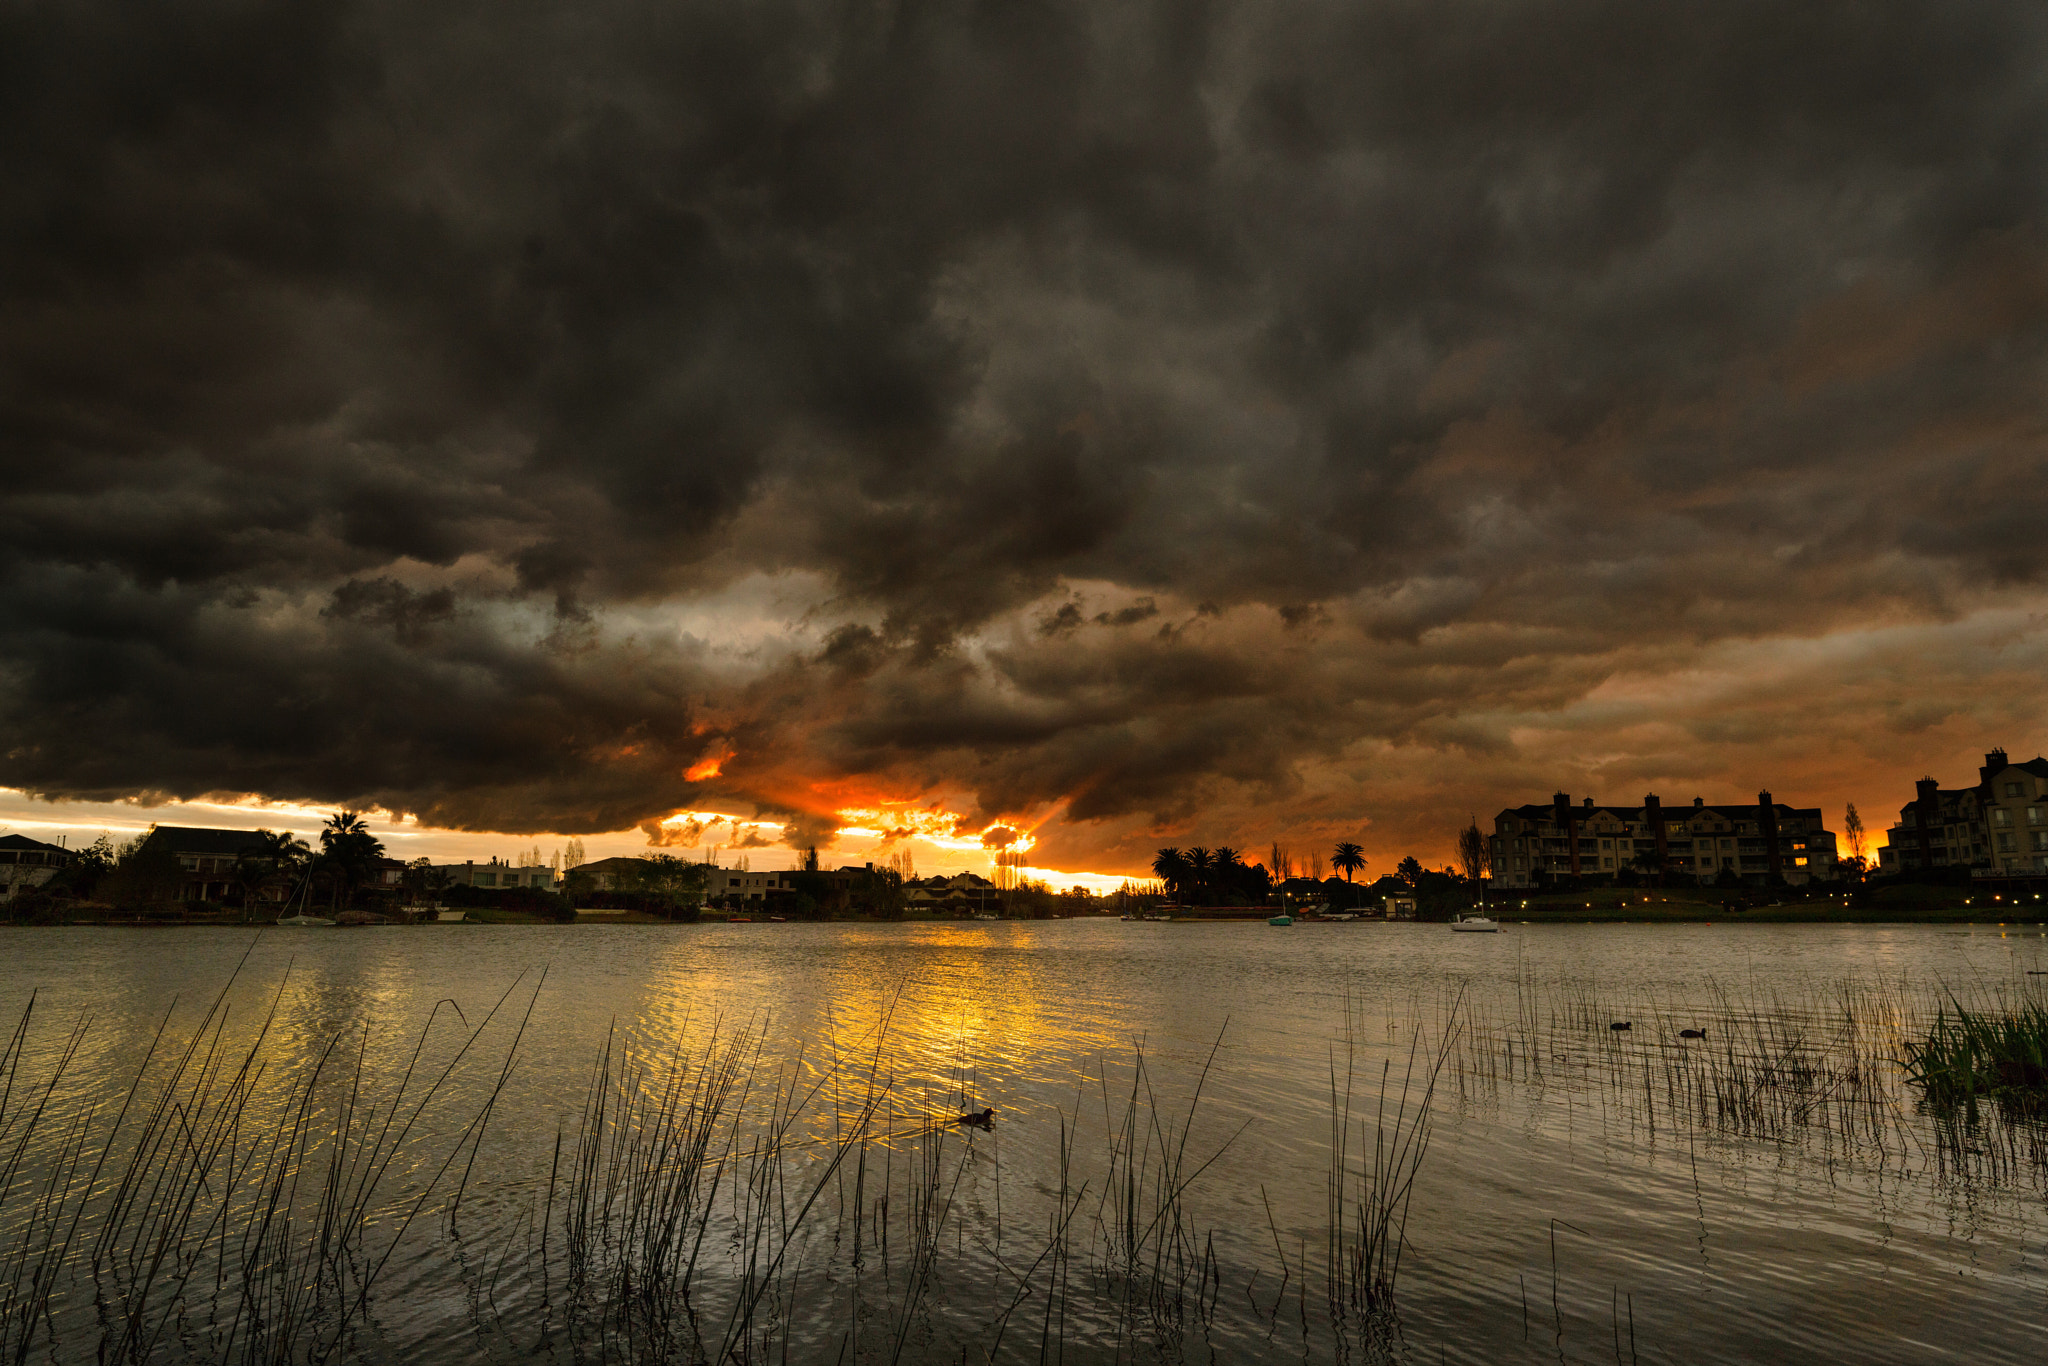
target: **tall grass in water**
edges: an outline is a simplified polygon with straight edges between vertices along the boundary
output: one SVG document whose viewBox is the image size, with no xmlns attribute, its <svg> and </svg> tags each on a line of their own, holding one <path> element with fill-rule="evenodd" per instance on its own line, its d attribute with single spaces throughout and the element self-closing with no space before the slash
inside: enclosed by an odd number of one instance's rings
<svg viewBox="0 0 2048 1366">
<path fill-rule="evenodd" d="M 1456 1056 L 1458 1004 L 1454 1004 L 1433 1057 L 1423 1055 L 1420 1031 L 1412 1036 L 1398 1092 L 1394 1091 L 1390 1060 L 1383 1061 L 1371 1128 L 1355 1112 L 1357 1096 L 1356 1029 L 1348 1026 L 1341 1083 L 1334 1055 L 1331 1066 L 1331 1142 L 1326 1259 L 1328 1303 L 1333 1320 L 1342 1322 L 1355 1314 L 1370 1332 L 1391 1315 L 1415 1181 L 1428 1149 L 1431 1107 L 1445 1066 Z"/>
<path fill-rule="evenodd" d="M 39 1079 L 22 1076 L 35 1005 L 26 1006 L 0 1058 L 0 1237 L 5 1237 L 4 1286 L 0 1286 L 0 1353 L 8 1358 L 92 1356 L 103 1362 L 145 1362 L 170 1354 L 210 1361 L 280 1363 L 332 1359 L 368 1328 L 372 1290 L 417 1217 L 448 1185 L 456 1160 L 480 1139 L 490 1100 L 447 1125 L 448 1078 L 510 998 L 510 991 L 460 1042 L 436 1076 L 421 1076 L 422 1053 L 443 1011 L 436 1005 L 394 1087 L 369 1075 L 366 1035 L 337 1034 L 295 1071 L 273 1073 L 270 1049 L 283 983 L 251 1040 L 239 1047 L 229 1039 L 226 986 L 182 1044 L 171 1042 L 169 1010 L 111 1113 L 76 1095 L 74 1070 L 91 1021 L 80 1020 Z M 59 1309 L 65 1300 L 91 1303 L 97 1341 L 88 1351 L 59 1339 Z M 414 1141 L 423 1122 L 439 1131 L 429 1145 Z M 390 1204 L 400 1185 L 412 1198 Z"/>
<path fill-rule="evenodd" d="M 2025 1107 L 2048 1105 L 2048 1006 L 2028 1001 L 2001 1011 L 1972 1011 L 1953 998 L 1939 1011 L 1924 1037 L 1907 1041 L 1907 1076 L 1935 1104 L 1954 1105 L 1990 1095 Z"/>
<path fill-rule="evenodd" d="M 1902 979 L 1855 979 L 1760 995 L 1710 983 L 1684 1001 L 1607 990 L 1587 976 L 1544 979 L 1522 973 L 1512 996 L 1465 1004 L 1466 1027 L 1445 1084 L 1446 1093 L 1468 1106 L 1510 1103 L 1535 1109 L 1592 1107 L 1604 1132 L 1649 1150 L 1667 1142 L 1692 1155 L 1703 1142 L 1738 1152 L 1757 1142 L 1916 1181 L 1926 1171 L 1961 1198 L 2026 1182 L 2048 1193 L 2048 1107 L 2047 1010 L 2021 983 L 1978 982 L 1972 995 L 1914 987 Z"/>
<path fill-rule="evenodd" d="M 528 981 L 477 1018 L 440 1002 L 394 1065 L 361 1028 L 325 1034 L 308 1050 L 281 983 L 252 1020 L 231 1022 L 226 988 L 187 1029 L 169 1012 L 118 1087 L 81 1077 L 92 1022 L 51 1033 L 32 1001 L 0 1046 L 0 1354 L 10 1359 L 283 1363 L 388 1359 L 387 1323 L 446 1315 L 457 1333 L 466 1299 L 479 1349 L 517 1360 L 548 1352 L 572 1361 L 765 1363 L 822 1357 L 852 1362 L 1190 1359 L 1270 1340 L 1284 1311 L 1331 1346 L 1366 1322 L 1387 1323 L 1442 1053 L 1417 1044 L 1399 1084 L 1383 1066 L 1378 1100 L 1353 1042 L 1332 1067 L 1331 1229 L 1211 1226 L 1201 1188 L 1223 1176 L 1244 1127 L 1212 1126 L 1202 1108 L 1224 1041 L 1188 1061 L 1188 1089 L 1169 1100 L 1143 1047 L 1097 1065 L 1088 1093 L 1043 1121 L 1058 1126 L 1058 1169 L 1006 1187 L 999 1160 L 1006 1114 L 989 1133 L 953 1121 L 978 1107 L 968 1084 L 908 1093 L 889 1065 L 881 1034 L 850 1055 L 771 1051 L 765 1022 L 721 1024 L 650 1045 L 600 1041 L 579 1109 L 558 1135 L 495 1131 L 540 984 Z M 508 1178 L 502 1156 L 515 1152 L 545 1175 Z M 1229 1185 L 1245 1193 L 1257 1179 L 1232 1169 Z"/>
</svg>

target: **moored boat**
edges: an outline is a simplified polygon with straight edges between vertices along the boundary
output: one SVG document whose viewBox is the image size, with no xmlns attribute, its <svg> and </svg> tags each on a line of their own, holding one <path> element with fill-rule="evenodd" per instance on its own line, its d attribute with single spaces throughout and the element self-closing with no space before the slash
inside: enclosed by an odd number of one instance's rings
<svg viewBox="0 0 2048 1366">
<path fill-rule="evenodd" d="M 275 925 L 282 927 L 331 927 L 337 923 L 332 919 L 302 914 L 297 916 L 285 917 L 276 920 Z"/>
<path fill-rule="evenodd" d="M 1294 924 L 1294 918 L 1285 913 L 1269 917 L 1267 923 L 1272 926 L 1290 926 Z"/>
<path fill-rule="evenodd" d="M 1482 914 L 1462 917 L 1452 922 L 1451 927 L 1454 932 L 1497 932 L 1499 928 L 1498 922 Z"/>
</svg>

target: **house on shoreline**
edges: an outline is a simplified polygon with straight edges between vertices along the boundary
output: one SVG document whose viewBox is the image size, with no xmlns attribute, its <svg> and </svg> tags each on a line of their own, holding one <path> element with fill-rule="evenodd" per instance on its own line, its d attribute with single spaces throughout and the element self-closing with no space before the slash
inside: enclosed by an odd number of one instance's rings
<svg viewBox="0 0 2048 1366">
<path fill-rule="evenodd" d="M 15 834 L 0 835 L 0 900 L 12 900 L 21 890 L 44 885 L 76 859 L 75 853 L 67 848 Z"/>
<path fill-rule="evenodd" d="M 156 825 L 145 835 L 145 843 L 156 847 L 176 861 L 177 887 L 173 900 L 218 902 L 227 901 L 236 885 L 235 867 L 242 855 L 258 856 L 267 845 L 263 832 L 251 830 Z M 261 888 L 258 899 L 282 902 L 288 893 L 281 880 Z"/>
<path fill-rule="evenodd" d="M 430 864 L 428 872 L 445 876 L 445 885 L 497 890 L 516 888 L 555 890 L 558 881 L 552 869 L 546 865 L 515 866 L 494 857 L 482 863 L 471 860 L 462 863 Z M 637 862 L 637 860 L 604 860 L 602 862 Z"/>
</svg>

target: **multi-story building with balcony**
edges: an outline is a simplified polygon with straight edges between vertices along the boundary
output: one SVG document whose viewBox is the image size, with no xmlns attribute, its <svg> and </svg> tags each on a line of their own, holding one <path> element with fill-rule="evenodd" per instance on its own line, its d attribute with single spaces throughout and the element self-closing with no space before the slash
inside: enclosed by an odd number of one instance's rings
<svg viewBox="0 0 2048 1366">
<path fill-rule="evenodd" d="M 1768 885 L 1776 878 L 1795 886 L 1836 876 L 1837 837 L 1824 829 L 1820 808 L 1794 808 L 1776 802 L 1766 790 L 1755 804 L 1710 805 L 1697 796 L 1690 808 L 1665 808 L 1653 793 L 1639 806 L 1602 806 L 1587 798 L 1577 807 L 1561 792 L 1548 803 L 1509 808 L 1499 813 L 1488 848 L 1496 887 L 1533 888 L 1580 880 L 1612 880 L 1625 871 L 1712 883 L 1725 873 L 1753 885 Z"/>
<path fill-rule="evenodd" d="M 2048 758 L 2012 763 L 2003 748 L 1987 752 L 1976 786 L 1945 790 L 1931 777 L 1917 781 L 1915 798 L 1900 809 L 1899 821 L 1888 830 L 1886 844 L 1879 849 L 1879 870 L 1889 873 L 1918 873 L 1966 866 L 1975 878 L 2038 877 L 2048 875 Z"/>
<path fill-rule="evenodd" d="M 1987 772 L 1983 773 L 1981 805 L 1985 814 L 1990 876 L 2048 876 L 2048 758 L 2039 757 L 2022 763 L 2003 762 L 1992 768 L 1990 760 L 2006 761 L 2004 751 L 1998 750 L 1987 756 Z"/>
</svg>

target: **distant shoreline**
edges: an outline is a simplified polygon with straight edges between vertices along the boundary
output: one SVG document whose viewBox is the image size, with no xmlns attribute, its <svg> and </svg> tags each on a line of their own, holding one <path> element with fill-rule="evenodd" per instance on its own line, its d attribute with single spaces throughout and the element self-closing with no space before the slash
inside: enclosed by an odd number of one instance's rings
<svg viewBox="0 0 2048 1366">
<path fill-rule="evenodd" d="M 1575 924 L 1635 924 L 2048 925 L 2048 905 L 2004 907 L 1818 907 L 1794 904 L 1739 910 L 1691 903 L 1605 907 L 1492 907 L 1487 910 L 1504 926 Z M 420 929 L 477 925 L 650 926 L 672 927 L 745 925 L 771 935 L 786 924 L 890 925 L 971 927 L 980 924 L 1035 924 L 1079 919 L 1113 924 L 1117 918 L 1105 915 L 988 921 L 947 917 L 909 917 L 899 920 L 852 917 L 815 921 L 770 922 L 760 918 L 734 920 L 712 914 L 693 921 L 672 921 L 645 914 L 590 916 L 567 922 L 498 911 L 463 922 L 424 922 L 334 926 L 338 929 Z M 15 925 L 24 929 L 77 928 L 155 929 L 187 928 L 299 930 L 267 920 L 192 919 L 184 920 L 112 916 Z M 1295 928 L 1325 927 L 1362 933 L 1393 925 L 1442 928 L 1445 922 L 1433 920 L 1388 922 L 1377 918 L 1346 922 L 1310 919 L 1296 919 Z M 1193 916 L 1155 923 L 1265 926 L 1260 920 Z"/>
</svg>

